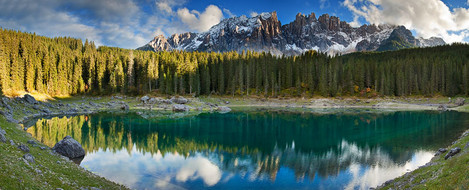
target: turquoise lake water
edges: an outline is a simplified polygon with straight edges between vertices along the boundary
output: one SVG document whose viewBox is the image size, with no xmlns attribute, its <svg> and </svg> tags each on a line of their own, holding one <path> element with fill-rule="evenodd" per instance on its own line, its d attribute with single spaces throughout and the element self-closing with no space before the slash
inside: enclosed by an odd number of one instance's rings
<svg viewBox="0 0 469 190">
<path fill-rule="evenodd" d="M 68 117 L 58 117 L 40 120 L 27 131 L 40 141 L 51 147 L 68 134 L 82 144 L 87 153 L 79 165 L 101 176 L 135 189 L 326 189 L 366 189 L 377 186 L 388 180 L 415 169 L 429 161 L 438 148 L 447 146 L 469 127 L 469 115 L 465 113 L 420 111 L 416 112 L 380 112 L 354 111 L 327 113 L 264 111 L 248 111 L 250 112 L 212 113 L 205 113 L 189 117 L 165 119 L 147 119 L 135 114 L 116 114 L 106 113 Z"/>
</svg>

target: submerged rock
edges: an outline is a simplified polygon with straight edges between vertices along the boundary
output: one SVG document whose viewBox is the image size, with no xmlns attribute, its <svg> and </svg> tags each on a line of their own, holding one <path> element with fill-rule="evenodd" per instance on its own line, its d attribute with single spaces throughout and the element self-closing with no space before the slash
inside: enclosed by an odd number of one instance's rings
<svg viewBox="0 0 469 190">
<path fill-rule="evenodd" d="M 445 160 L 450 158 L 459 153 L 461 150 L 459 147 L 458 147 L 451 149 L 445 156 Z"/>
<path fill-rule="evenodd" d="M 222 113 L 226 113 L 231 111 L 231 109 L 229 107 L 225 106 L 219 106 L 217 109 L 218 112 Z"/>
<path fill-rule="evenodd" d="M 85 151 L 81 145 L 81 144 L 71 137 L 70 136 L 66 136 L 63 140 L 59 141 L 53 148 L 56 152 L 64 156 L 72 159 L 75 158 L 79 158 L 85 156 Z"/>
</svg>

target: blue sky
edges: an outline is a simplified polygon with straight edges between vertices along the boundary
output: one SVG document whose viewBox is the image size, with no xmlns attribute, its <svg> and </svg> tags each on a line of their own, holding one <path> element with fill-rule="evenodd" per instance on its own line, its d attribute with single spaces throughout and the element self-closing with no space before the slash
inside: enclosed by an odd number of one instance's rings
<svg viewBox="0 0 469 190">
<path fill-rule="evenodd" d="M 415 35 L 427 38 L 433 36 L 443 37 L 448 42 L 469 42 L 469 0 L 305 0 L 291 0 L 287 1 L 275 0 L 117 0 L 0 0 L 0 27 L 31 32 L 51 37 L 60 36 L 70 36 L 94 41 L 99 45 L 116 46 L 126 48 L 136 48 L 145 44 L 155 36 L 160 34 L 168 36 L 174 33 L 190 32 L 204 32 L 224 18 L 244 15 L 251 16 L 259 13 L 277 11 L 278 17 L 282 24 L 286 24 L 294 20 L 297 13 L 309 14 L 313 12 L 318 16 L 325 13 L 337 16 L 355 26 L 366 24 L 390 24 L 403 25 L 412 30 Z"/>
</svg>

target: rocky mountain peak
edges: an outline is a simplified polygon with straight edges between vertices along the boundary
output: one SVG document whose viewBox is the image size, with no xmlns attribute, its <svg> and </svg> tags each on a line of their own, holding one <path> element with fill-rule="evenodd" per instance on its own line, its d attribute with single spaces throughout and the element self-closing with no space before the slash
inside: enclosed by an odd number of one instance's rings
<svg viewBox="0 0 469 190">
<path fill-rule="evenodd" d="M 297 55 L 309 50 L 314 50 L 333 54 L 338 53 L 348 53 L 358 51 L 390 50 L 398 48 L 435 46 L 446 44 L 441 38 L 419 39 L 415 39 L 410 31 L 403 26 L 381 25 L 364 25 L 357 28 L 351 27 L 349 23 L 341 21 L 339 17 L 324 14 L 316 18 L 315 12 L 308 15 L 298 13 L 294 21 L 284 25 L 278 20 L 276 11 L 268 13 L 262 13 L 253 17 L 240 16 L 222 20 L 219 24 L 215 25 L 208 31 L 201 33 L 192 33 L 174 34 L 167 39 L 160 35 L 156 37 L 146 45 L 138 49 L 142 50 L 161 51 L 166 51 L 176 49 L 188 51 L 213 51 L 217 52 L 236 51 L 240 52 L 244 50 L 261 51 L 265 51 L 277 54 Z M 406 44 L 398 47 L 392 44 Z M 391 47 L 379 48 L 391 44 Z"/>
</svg>

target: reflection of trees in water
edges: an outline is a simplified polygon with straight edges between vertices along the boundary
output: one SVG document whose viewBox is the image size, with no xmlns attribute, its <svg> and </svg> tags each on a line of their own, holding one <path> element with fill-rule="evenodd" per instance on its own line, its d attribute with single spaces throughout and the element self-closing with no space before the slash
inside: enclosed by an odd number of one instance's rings
<svg viewBox="0 0 469 190">
<path fill-rule="evenodd" d="M 235 173 L 250 174 L 252 178 L 261 178 L 266 176 L 274 181 L 280 167 L 287 167 L 293 170 L 297 180 L 308 178 L 312 181 L 318 175 L 324 178 L 325 177 L 337 176 L 340 172 L 345 170 L 353 164 L 372 166 L 378 166 L 384 168 L 400 165 L 394 161 L 388 153 L 379 147 L 358 147 L 355 143 L 350 143 L 344 140 L 337 145 L 337 150 L 331 150 L 318 155 L 312 152 L 306 153 L 296 151 L 294 147 L 287 147 L 283 149 L 276 147 L 272 153 L 267 155 L 257 154 L 252 154 L 248 156 L 239 154 L 237 155 L 223 153 L 211 158 L 217 161 L 224 171 Z M 408 151 L 402 154 L 401 157 L 403 164 L 412 158 L 413 152 Z"/>
<path fill-rule="evenodd" d="M 210 152 L 218 155 L 219 164 L 226 170 L 245 170 L 257 178 L 266 173 L 273 180 L 280 166 L 292 168 L 298 178 L 335 175 L 355 162 L 366 165 L 378 165 L 401 164 L 411 159 L 412 150 L 433 148 L 451 140 L 451 129 L 464 130 L 460 123 L 466 115 L 451 112 L 447 113 L 399 112 L 383 114 L 333 115 L 323 115 L 261 112 L 255 113 L 203 114 L 195 117 L 169 121 L 152 122 L 134 115 L 118 115 L 102 114 L 87 116 L 65 117 L 39 120 L 35 126 L 28 129 L 29 133 L 48 146 L 52 146 L 66 135 L 70 135 L 82 144 L 88 153 L 104 149 L 113 152 L 125 149 L 130 153 L 134 145 L 139 152 L 154 154 L 159 151 L 163 154 L 168 153 L 177 153 L 188 157 L 195 152 Z"/>
</svg>

